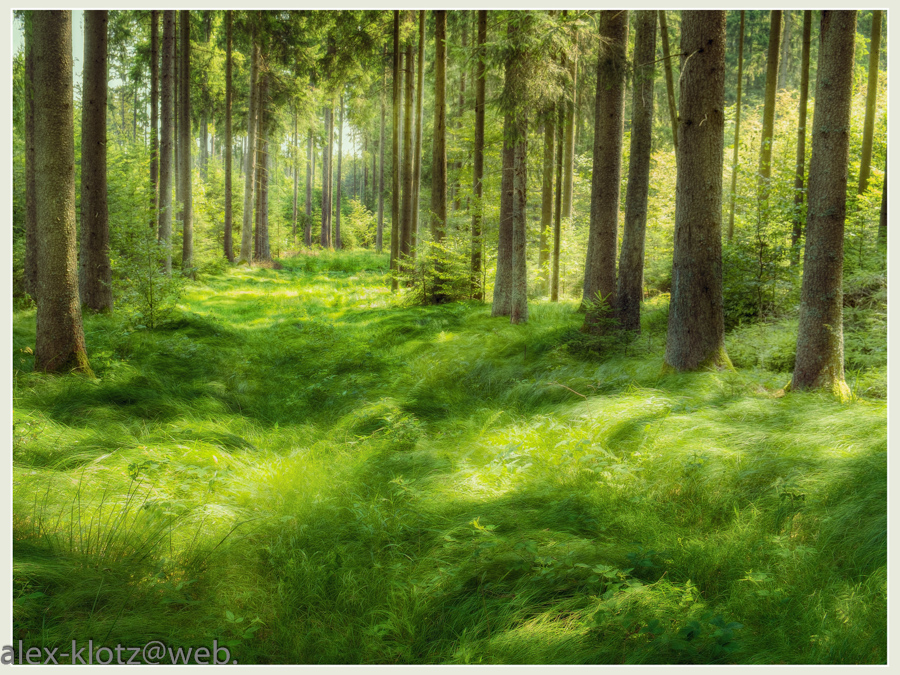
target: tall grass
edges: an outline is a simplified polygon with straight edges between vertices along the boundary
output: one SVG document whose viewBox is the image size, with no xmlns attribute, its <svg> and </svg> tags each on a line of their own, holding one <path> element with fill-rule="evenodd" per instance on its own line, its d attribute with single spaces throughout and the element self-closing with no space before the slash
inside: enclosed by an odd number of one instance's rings
<svg viewBox="0 0 900 675">
<path fill-rule="evenodd" d="M 112 645 L 160 640 L 173 647 L 226 642 L 241 663 L 876 663 L 886 662 L 886 404 L 859 386 L 854 403 L 844 406 L 819 393 L 779 393 L 789 376 L 766 340 L 744 329 L 729 336 L 729 349 L 745 354 L 748 370 L 660 377 L 665 329 L 664 298 L 646 308 L 641 340 L 600 354 L 578 339 L 575 303 L 532 303 L 528 325 L 513 327 L 478 304 L 399 308 L 385 288 L 387 257 L 358 252 L 289 258 L 282 269 L 234 268 L 189 287 L 177 318 L 155 329 L 134 331 L 112 317 L 85 317 L 85 328 L 96 379 L 45 376 L 31 372 L 34 312 L 20 311 L 14 317 L 14 635 L 27 646 L 55 646 L 76 639 Z"/>
</svg>

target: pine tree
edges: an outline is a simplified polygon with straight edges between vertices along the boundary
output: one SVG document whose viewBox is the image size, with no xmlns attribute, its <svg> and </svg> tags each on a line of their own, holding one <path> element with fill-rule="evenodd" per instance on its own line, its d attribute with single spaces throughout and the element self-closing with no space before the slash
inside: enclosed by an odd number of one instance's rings
<svg viewBox="0 0 900 675">
<path fill-rule="evenodd" d="M 165 250 L 164 270 L 167 275 L 172 273 L 172 226 L 174 206 L 172 202 L 172 194 L 174 174 L 174 165 L 173 158 L 175 142 L 174 126 L 176 114 L 174 97 L 175 93 L 175 26 L 176 14 L 174 10 L 164 10 L 163 15 L 163 33 L 161 67 L 160 161 L 159 196 L 160 194 L 158 238 Z"/>
<path fill-rule="evenodd" d="M 486 42 L 487 24 L 487 10 L 479 10 L 477 17 L 476 73 L 475 78 L 476 97 L 475 102 L 475 121 L 473 163 L 473 191 L 475 199 L 475 207 L 472 214 L 472 239 L 471 268 L 473 297 L 478 300 L 483 300 L 483 290 L 481 282 L 483 241 L 482 236 L 484 149 L 485 123 L 485 81 L 486 69 L 483 56 Z"/>
</svg>

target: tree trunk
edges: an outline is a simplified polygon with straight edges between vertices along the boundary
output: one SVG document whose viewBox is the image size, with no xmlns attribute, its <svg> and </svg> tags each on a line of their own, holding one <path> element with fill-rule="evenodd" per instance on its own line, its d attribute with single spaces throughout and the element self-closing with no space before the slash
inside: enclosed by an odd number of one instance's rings
<svg viewBox="0 0 900 675">
<path fill-rule="evenodd" d="M 405 54 L 404 82 L 405 86 L 404 105 L 402 182 L 401 227 L 399 248 L 400 260 L 400 267 L 403 271 L 409 268 L 408 259 L 411 249 L 413 209 L 413 143 L 412 134 L 414 127 L 412 116 L 414 92 L 414 75 L 413 48 L 412 44 L 407 44 Z"/>
<path fill-rule="evenodd" d="M 872 14 L 872 22 L 869 55 L 868 82 L 863 137 L 862 152 L 860 160 L 860 169 L 858 187 L 858 193 L 862 194 L 867 188 L 870 170 L 873 141 L 874 123 L 876 109 L 879 68 L 879 57 L 881 37 L 881 29 L 883 10 L 874 10 Z"/>
<path fill-rule="evenodd" d="M 151 10 L 150 16 L 151 24 L 151 107 L 150 134 L 150 149 L 151 161 L 150 165 L 151 197 L 151 202 L 153 214 L 150 225 L 151 229 L 156 229 L 158 216 L 159 195 L 158 191 L 159 153 L 158 124 L 159 94 L 159 10 Z"/>
<path fill-rule="evenodd" d="M 555 158 L 556 150 L 554 142 L 555 138 L 554 109 L 544 124 L 544 138 L 542 182 L 541 215 L 539 242 L 538 272 L 540 280 L 540 286 L 545 292 L 549 287 L 549 230 L 552 223 L 553 213 L 553 175 L 556 163 Z"/>
<path fill-rule="evenodd" d="M 803 19 L 803 33 L 800 94 L 799 99 L 799 115 L 794 190 L 794 209 L 793 220 L 791 265 L 799 263 L 799 242 L 803 233 L 803 218 L 801 213 L 804 200 L 806 129 L 809 81 L 812 11 L 805 9 Z"/>
<path fill-rule="evenodd" d="M 526 151 L 527 127 L 527 114 L 525 110 L 519 110 L 515 126 L 514 162 L 513 173 L 512 232 L 512 254 L 511 269 L 512 275 L 510 312 L 511 324 L 525 323 L 528 317 L 527 296 L 527 216 L 526 205 L 527 174 Z"/>
<path fill-rule="evenodd" d="M 743 65 L 743 55 L 745 20 L 745 10 L 740 10 L 740 28 L 738 42 L 738 64 L 735 129 L 732 169 L 732 176 L 730 196 L 730 211 L 727 237 L 729 242 L 733 240 L 736 199 L 737 178 L 739 161 L 739 147 L 741 112 Z M 801 102 L 801 106 L 805 108 L 805 103 Z"/>
<path fill-rule="evenodd" d="M 86 351 L 78 292 L 78 278 L 76 252 L 75 183 L 71 11 L 41 11 L 33 13 L 33 92 L 35 155 L 35 193 L 38 247 L 35 370 L 49 372 L 79 371 L 91 374 Z"/>
<path fill-rule="evenodd" d="M 305 216 L 304 233 L 304 243 L 307 248 L 311 248 L 311 225 L 314 171 L 313 163 L 314 157 L 314 145 L 312 130 L 308 131 L 307 152 L 306 185 Z"/>
<path fill-rule="evenodd" d="M 172 245 L 171 241 L 173 213 L 172 194 L 173 172 L 173 155 L 175 142 L 174 133 L 175 107 L 174 103 L 175 83 L 175 11 L 166 9 L 163 13 L 163 32 L 161 70 L 160 156 L 159 195 L 159 215 L 158 238 L 165 248 L 165 274 L 171 274 L 172 264 Z"/>
<path fill-rule="evenodd" d="M 326 134 L 323 153 L 322 223 L 320 237 L 320 245 L 324 248 L 332 248 L 331 228 L 332 190 L 332 164 L 333 158 L 332 153 L 334 129 L 333 110 L 333 100 L 325 110 L 325 124 Z"/>
<path fill-rule="evenodd" d="M 778 75 L 778 90 L 786 89 L 788 87 L 790 64 L 789 65 L 790 51 L 791 10 L 784 10 L 783 17 L 783 27 L 780 50 L 780 61 Z"/>
<path fill-rule="evenodd" d="M 887 191 L 888 187 L 887 172 L 887 167 L 884 174 L 882 202 L 880 211 L 878 235 L 877 242 L 879 249 L 886 252 L 888 236 L 887 227 Z"/>
<path fill-rule="evenodd" d="M 238 262 L 252 263 L 252 233 L 255 178 L 256 138 L 257 86 L 259 51 L 255 36 L 255 29 L 251 28 L 250 86 L 249 87 L 247 148 L 244 158 L 244 176 L 245 186 L 244 191 L 241 242 L 241 247 Z"/>
<path fill-rule="evenodd" d="M 481 279 L 482 275 L 482 252 L 483 246 L 482 231 L 485 116 L 485 82 L 486 70 L 483 58 L 485 48 L 487 27 L 487 10 L 478 10 L 475 88 L 475 121 L 473 163 L 473 192 L 475 197 L 472 218 L 472 239 L 471 268 L 473 295 L 479 302 L 484 297 Z"/>
<path fill-rule="evenodd" d="M 24 284 L 26 292 L 37 301 L 38 249 L 35 191 L 35 171 L 34 102 L 34 50 L 33 21 L 34 11 L 28 9 L 25 13 L 25 74 L 26 84 L 25 107 L 25 149 L 26 153 L 25 164 L 26 228 L 26 251 L 24 275 Z"/>
<path fill-rule="evenodd" d="M 338 138 L 337 182 L 335 225 L 335 230 L 334 245 L 335 249 L 342 249 L 340 225 L 341 217 L 342 191 L 342 144 L 344 115 L 343 94 L 339 98 L 340 112 Z"/>
<path fill-rule="evenodd" d="M 676 203 L 672 281 L 665 362 L 667 368 L 683 371 L 705 368 L 732 368 L 725 350 L 721 249 L 722 189 L 722 169 L 724 146 L 725 11 L 694 11 L 682 12 L 679 141 L 677 158 Z"/>
<path fill-rule="evenodd" d="M 844 401 L 851 394 L 844 380 L 842 314 L 843 297 L 842 290 L 843 248 L 849 156 L 849 136 L 856 22 L 856 11 L 822 11 L 813 125 L 812 148 L 809 172 L 807 228 L 795 366 L 791 389 L 826 388 Z"/>
<path fill-rule="evenodd" d="M 180 178 L 182 182 L 183 206 L 183 236 L 182 269 L 187 276 L 193 278 L 193 243 L 192 210 L 191 161 L 191 119 L 190 96 L 190 23 L 188 10 L 181 10 L 182 24 L 181 36 L 182 58 L 181 99 L 180 103 L 181 113 L 181 123 L 180 127 L 181 139 L 181 163 Z"/>
<path fill-rule="evenodd" d="M 603 10 L 600 14 L 600 51 L 598 57 L 596 94 L 590 224 L 582 304 L 588 309 L 584 329 L 596 331 L 601 330 L 599 309 L 589 309 L 600 298 L 612 311 L 616 306 L 616 251 L 624 119 L 625 80 L 627 66 L 628 10 Z"/>
<path fill-rule="evenodd" d="M 439 244 L 444 240 L 447 218 L 447 163 L 446 140 L 446 67 L 447 63 L 446 42 L 447 10 L 435 10 L 435 36 L 434 89 L 433 152 L 431 210 L 430 228 L 433 242 Z M 435 264 L 432 302 L 439 303 L 446 301 L 447 296 L 442 287 L 445 283 L 442 266 L 439 261 Z"/>
<path fill-rule="evenodd" d="M 291 149 L 293 180 L 293 200 L 292 223 L 292 246 L 296 243 L 299 208 L 298 197 L 299 182 L 298 141 L 298 124 L 296 107 L 293 108 L 293 139 Z"/>
<path fill-rule="evenodd" d="M 513 180 L 515 152 L 514 144 L 511 142 L 513 121 L 510 114 L 505 114 L 504 121 L 502 160 L 501 191 L 496 269 L 492 307 L 492 316 L 509 316 L 511 312 L 512 284 L 513 208 Z M 509 64 L 507 61 L 506 69 L 508 78 Z"/>
<path fill-rule="evenodd" d="M 678 119 L 671 60 L 672 56 L 670 52 L 667 21 L 665 10 L 658 10 L 663 52 L 663 59 L 669 112 L 673 138 L 673 145 L 677 156 L 678 146 Z"/>
<path fill-rule="evenodd" d="M 464 68 L 460 68 L 458 111 L 457 116 L 458 120 L 457 125 L 460 131 L 462 130 L 465 111 L 466 72 Z M 462 172 L 463 162 L 459 159 L 455 164 L 456 173 L 454 193 L 453 210 L 456 211 L 460 209 L 461 205 L 461 198 Z M 467 10 L 462 10 L 459 23 L 461 24 L 461 42 L 462 52 L 465 53 L 467 49 L 467 29 L 465 11 Z"/>
<path fill-rule="evenodd" d="M 782 10 L 772 10 L 771 12 L 765 95 L 759 167 L 760 180 L 759 191 L 759 198 L 761 202 L 767 198 L 768 192 L 768 183 L 771 176 L 771 163 L 776 92 L 778 69 L 780 39 L 782 27 Z"/>
<path fill-rule="evenodd" d="M 175 28 L 174 75 L 173 112 L 174 128 L 173 146 L 174 158 L 174 174 L 176 206 L 177 212 L 173 214 L 173 218 L 180 223 L 183 217 L 183 205 L 182 184 L 180 177 L 181 138 L 179 128 L 181 109 L 179 104 L 182 72 L 181 73 L 180 20 L 177 10 L 175 16 Z"/>
<path fill-rule="evenodd" d="M 205 181 L 208 174 L 209 146 L 208 117 L 209 105 L 208 78 L 208 69 L 204 68 L 202 72 L 201 97 L 201 103 L 202 107 L 200 119 L 200 169 L 201 175 Z M 204 38 L 205 46 L 208 50 L 211 34 L 211 10 L 203 10 L 203 14 Z"/>
<path fill-rule="evenodd" d="M 109 236 L 106 164 L 107 128 L 106 119 L 107 97 L 107 42 L 108 10 L 95 10 L 84 12 L 84 44 L 81 157 L 81 237 L 79 286 L 82 306 L 97 311 L 111 311 L 113 302 L 111 287 L 112 278 L 109 256 Z"/>
<path fill-rule="evenodd" d="M 624 229 L 617 284 L 617 306 L 618 316 L 623 328 L 640 333 L 640 310 L 643 293 L 644 246 L 646 228 L 654 106 L 654 59 L 656 47 L 656 11 L 638 11 L 633 61 L 634 69 L 629 170 L 626 196 Z"/>
<path fill-rule="evenodd" d="M 377 206 L 378 212 L 376 236 L 376 251 L 381 254 L 383 247 L 383 227 L 384 205 L 384 162 L 386 110 L 384 93 L 386 81 L 384 67 L 382 67 L 382 89 L 380 98 L 381 118 L 379 144 L 379 163 L 377 187 Z"/>
<path fill-rule="evenodd" d="M 257 154 L 258 194 L 256 220 L 256 236 L 255 259 L 263 261 L 271 260 L 268 229 L 268 187 L 269 165 L 268 140 L 269 121 L 268 102 L 268 67 L 265 59 L 260 58 L 260 64 L 261 70 L 259 79 L 258 106 L 258 149 Z"/>
<path fill-rule="evenodd" d="M 230 262 L 234 263 L 233 236 L 232 180 L 233 131 L 232 126 L 232 27 L 233 16 L 231 10 L 226 10 L 226 60 L 225 145 L 224 152 L 225 174 L 225 202 L 224 225 L 224 246 L 226 258 Z"/>
<path fill-rule="evenodd" d="M 561 233 L 562 199 L 563 185 L 562 181 L 563 171 L 563 152 L 559 151 L 556 158 L 556 188 L 554 222 L 553 251 L 550 284 L 550 294 L 552 302 L 558 302 L 559 293 Z M 565 108 L 564 104 L 558 104 L 557 145 L 562 146 L 564 141 L 565 123 Z"/>
<path fill-rule="evenodd" d="M 392 292 L 398 289 L 399 226 L 400 216 L 400 84 L 401 71 L 399 35 L 399 10 L 394 10 L 393 51 L 393 114 L 392 121 L 393 129 L 391 162 L 392 178 L 391 203 L 391 251 L 390 255 L 391 283 Z"/>
<path fill-rule="evenodd" d="M 369 137 L 367 131 L 363 136 L 362 160 L 363 168 L 363 177 L 362 196 L 361 203 L 368 209 L 368 197 L 369 175 L 368 169 L 367 154 L 369 147 Z"/>
<path fill-rule="evenodd" d="M 419 227 L 419 199 L 421 178 L 422 137 L 423 133 L 424 76 L 425 15 L 425 10 L 419 10 L 419 37 L 417 79 L 415 146 L 414 151 L 412 217 L 411 246 L 410 255 L 415 258 Z"/>
<path fill-rule="evenodd" d="M 575 143 L 575 130 L 578 88 L 577 87 L 577 69 L 578 63 L 576 46 L 576 51 L 572 59 L 564 58 L 564 64 L 568 65 L 569 78 L 571 83 L 571 93 L 567 97 L 568 102 L 565 129 L 565 141 L 563 149 L 564 173 L 563 200 L 563 217 L 568 218 L 572 217 L 573 203 L 573 186 Z M 563 9 L 562 16 L 567 16 L 568 11 Z M 578 39 L 576 31 L 575 38 L 576 45 Z"/>
</svg>

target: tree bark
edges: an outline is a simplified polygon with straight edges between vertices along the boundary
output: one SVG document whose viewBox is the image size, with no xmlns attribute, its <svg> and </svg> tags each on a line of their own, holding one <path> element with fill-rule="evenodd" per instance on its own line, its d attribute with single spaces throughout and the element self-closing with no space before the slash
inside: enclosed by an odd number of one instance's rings
<svg viewBox="0 0 900 675">
<path fill-rule="evenodd" d="M 760 180 L 759 193 L 759 201 L 764 201 L 768 194 L 768 183 L 771 176 L 771 164 L 776 92 L 778 69 L 780 40 L 782 28 L 782 10 L 772 10 L 771 12 L 765 95 L 759 167 Z"/>
<path fill-rule="evenodd" d="M 627 67 L 628 10 L 603 10 L 600 14 L 600 50 L 598 54 L 590 224 L 582 304 L 588 308 L 600 298 L 613 310 L 616 306 L 616 255 L 624 117 L 625 79 Z M 584 329 L 596 331 L 601 329 L 599 310 L 588 309 Z"/>
<path fill-rule="evenodd" d="M 172 245 L 171 241 L 173 213 L 172 192 L 174 174 L 173 155 L 175 142 L 174 133 L 175 107 L 174 101 L 175 85 L 175 10 L 165 10 L 163 14 L 163 30 L 161 72 L 160 156 L 159 197 L 159 215 L 158 238 L 165 250 L 164 268 L 167 275 L 171 274 L 172 266 Z"/>
<path fill-rule="evenodd" d="M 150 225 L 151 229 L 157 229 L 159 196 L 158 189 L 159 157 L 158 121 L 159 97 L 159 10 L 151 10 L 150 16 L 151 26 L 151 109 L 150 132 L 150 150 L 151 160 L 150 164 L 151 200 L 153 215 Z"/>
<path fill-rule="evenodd" d="M 320 245 L 324 248 L 332 248 L 331 226 L 332 220 L 331 216 L 332 202 L 332 153 L 334 129 L 333 110 L 333 99 L 325 109 L 325 141 L 323 149 L 323 161 L 322 216 L 322 222 L 320 236 Z"/>
<path fill-rule="evenodd" d="M 504 120 L 504 136 L 502 154 L 502 170 L 497 257 L 492 309 L 492 316 L 509 316 L 511 312 L 512 286 L 513 207 L 513 181 L 515 149 L 511 140 L 513 122 L 510 114 L 506 114 Z M 505 69 L 509 71 L 509 61 Z"/>
<path fill-rule="evenodd" d="M 314 157 L 314 144 L 312 130 L 308 131 L 307 152 L 306 181 L 305 217 L 304 232 L 304 243 L 307 248 L 311 248 L 311 226 L 314 171 L 313 163 Z"/>
<path fill-rule="evenodd" d="M 487 10 L 477 10 L 477 32 L 475 93 L 475 121 L 473 163 L 473 191 L 475 198 L 472 220 L 472 241 L 471 266 L 473 297 L 477 300 L 483 300 L 483 290 L 481 281 L 482 271 L 482 251 L 483 247 L 482 230 L 483 194 L 484 143 L 485 129 L 485 82 L 486 70 L 484 60 L 487 26 Z"/>
<path fill-rule="evenodd" d="M 677 156 L 678 148 L 678 118 L 673 78 L 670 49 L 669 45 L 668 28 L 665 10 L 658 10 L 661 36 L 662 40 L 664 69 L 666 84 L 668 106 L 672 131 L 674 149 Z"/>
<path fill-rule="evenodd" d="M 563 180 L 563 152 L 559 151 L 556 158 L 556 187 L 553 242 L 553 251 L 550 284 L 550 294 L 552 302 L 558 302 L 559 296 L 561 229 Z M 557 145 L 561 147 L 564 141 L 565 123 L 565 106 L 558 103 Z"/>
<path fill-rule="evenodd" d="M 268 132 L 269 128 L 268 93 L 268 81 L 269 77 L 266 59 L 260 59 L 261 72 L 259 77 L 258 108 L 258 144 L 257 161 L 258 183 L 258 198 L 256 218 L 256 260 L 271 261 L 271 255 L 268 228 L 268 181 L 269 173 Z"/>
<path fill-rule="evenodd" d="M 542 177 L 541 216 L 539 239 L 538 273 L 541 280 L 540 285 L 544 292 L 549 288 L 549 238 L 548 233 L 553 219 L 553 175 L 555 167 L 555 157 L 556 153 L 555 138 L 554 109 L 544 124 L 544 137 Z"/>
<path fill-rule="evenodd" d="M 233 16 L 231 10 L 226 10 L 226 70 L 225 135 L 224 161 L 225 165 L 225 202 L 224 225 L 224 251 L 228 262 L 234 262 L 233 238 L 232 172 L 233 137 L 232 122 L 232 26 Z"/>
<path fill-rule="evenodd" d="M 425 10 L 419 10 L 419 37 L 417 75 L 415 147 L 414 152 L 412 218 L 411 245 L 410 255 L 415 258 L 419 228 L 419 201 L 421 178 L 422 141 L 423 129 L 424 77 L 425 16 Z"/>
<path fill-rule="evenodd" d="M 643 277 L 644 257 L 654 106 L 654 59 L 656 47 L 656 11 L 638 11 L 633 61 L 634 66 L 629 171 L 625 205 L 625 219 L 617 285 L 617 309 L 620 322 L 626 330 L 640 333 L 640 309 L 643 296 Z"/>
<path fill-rule="evenodd" d="M 733 240 L 736 197 L 737 178 L 739 161 L 739 147 L 741 112 L 743 65 L 743 55 L 745 20 L 745 10 L 740 10 L 740 28 L 738 42 L 738 64 L 735 129 L 732 169 L 732 175 L 730 197 L 730 211 L 727 237 L 729 242 Z"/>
<path fill-rule="evenodd" d="M 255 178 L 256 141 L 257 87 L 259 48 L 256 41 L 255 30 L 251 29 L 250 87 L 249 85 L 247 149 L 244 158 L 244 194 L 241 239 L 241 247 L 238 262 L 252 263 L 253 219 L 253 213 Z"/>
<path fill-rule="evenodd" d="M 293 137 L 291 149 L 293 180 L 293 200 L 292 223 L 292 245 L 296 243 L 299 208 L 298 195 L 299 184 L 298 139 L 298 124 L 296 107 L 293 108 Z"/>
<path fill-rule="evenodd" d="M 797 264 L 799 260 L 799 243 L 803 233 L 803 221 L 802 208 L 804 201 L 806 129 L 809 80 L 812 10 L 804 10 L 803 25 L 801 76 L 801 82 L 799 100 L 799 112 L 794 190 L 794 203 L 791 264 Z"/>
<path fill-rule="evenodd" d="M 435 243 L 441 243 L 444 239 L 447 216 L 447 163 L 446 140 L 446 67 L 447 63 L 446 44 L 446 34 L 447 14 L 446 10 L 435 10 L 435 44 L 434 83 L 435 88 L 433 130 L 433 152 L 431 210 L 430 226 L 432 238 Z M 440 289 L 442 282 L 440 265 L 436 265 L 436 283 L 437 289 L 434 294 L 434 302 L 442 302 L 446 297 Z"/>
<path fill-rule="evenodd" d="M 460 131 L 462 130 L 465 111 L 466 72 L 464 68 L 460 69 L 458 109 L 457 118 L 457 125 Z M 453 210 L 456 211 L 460 209 L 461 205 L 462 168 L 464 164 L 460 159 L 455 162 L 456 175 L 454 191 Z M 466 10 L 461 10 L 459 23 L 461 26 L 461 45 L 463 53 L 466 51 L 468 42 L 466 18 L 465 14 Z"/>
<path fill-rule="evenodd" d="M 384 67 L 382 65 L 382 83 L 380 99 L 381 117 L 379 144 L 379 156 L 377 208 L 378 212 L 376 236 L 376 251 L 381 254 L 383 247 L 383 227 L 384 205 L 384 157 L 386 112 L 385 99 L 385 86 L 386 80 Z"/>
<path fill-rule="evenodd" d="M 33 13 L 33 88 L 35 159 L 35 195 L 38 248 L 35 370 L 49 372 L 78 371 L 91 374 L 86 351 L 78 292 L 78 278 L 76 252 L 74 137 L 71 12 L 40 10 Z"/>
<path fill-rule="evenodd" d="M 181 165 L 179 175 L 182 182 L 183 208 L 183 235 L 182 270 L 188 276 L 193 278 L 193 238 L 192 215 L 191 158 L 191 118 L 190 95 L 190 23 L 188 10 L 181 10 L 182 24 L 181 36 L 182 58 L 181 97 L 180 103 L 181 115 L 180 133 L 181 137 Z"/>
<path fill-rule="evenodd" d="M 725 11 L 684 11 L 682 15 L 679 139 L 677 158 L 676 201 L 672 286 L 665 359 L 666 368 L 682 371 L 710 368 L 731 367 L 724 345 L 724 323 L 721 248 L 722 190 L 722 169 L 724 146 Z"/>
<path fill-rule="evenodd" d="M 842 286 L 844 227 L 848 176 L 850 115 L 857 11 L 822 11 L 813 125 L 812 150 L 809 173 L 807 228 L 795 366 L 791 389 L 826 388 L 841 399 L 848 399 L 850 392 L 844 380 L 842 314 L 843 297 Z"/>
<path fill-rule="evenodd" d="M 392 119 L 393 129 L 391 162 L 392 178 L 391 203 L 391 251 L 390 255 L 391 285 L 392 292 L 398 289 L 398 282 L 399 232 L 400 210 L 400 83 L 401 73 L 399 35 L 399 10 L 394 10 L 393 49 L 393 114 Z"/>
<path fill-rule="evenodd" d="M 28 9 L 25 13 L 25 76 L 26 84 L 25 107 L 25 174 L 26 222 L 26 251 L 24 275 L 24 284 L 26 292 L 36 301 L 37 297 L 37 229 L 35 191 L 35 154 L 33 89 L 34 85 L 34 60 L 33 11 Z"/>
<path fill-rule="evenodd" d="M 778 75 L 778 90 L 786 89 L 788 86 L 788 78 L 790 66 L 789 61 L 790 55 L 791 10 L 783 10 L 783 26 L 780 50 L 780 59 Z"/>
<path fill-rule="evenodd" d="M 335 249 L 342 249 L 340 225 L 341 217 L 342 193 L 342 144 L 343 132 L 344 112 L 343 95 L 340 95 L 339 101 L 340 111 L 338 137 L 337 183 L 336 200 L 335 228 L 334 245 Z"/>
<path fill-rule="evenodd" d="M 576 48 L 573 56 L 570 60 L 564 56 L 563 61 L 568 67 L 569 77 L 571 84 L 571 93 L 567 98 L 568 102 L 566 114 L 564 153 L 563 217 L 568 218 L 572 217 L 573 203 L 575 137 L 576 115 L 578 97 L 577 78 L 578 59 L 577 54 L 578 35 L 576 30 L 574 37 Z M 568 11 L 563 9 L 562 16 L 567 16 Z"/>
<path fill-rule="evenodd" d="M 888 238 L 887 225 L 887 191 L 888 187 L 887 172 L 887 167 L 884 174 L 883 187 L 882 202 L 880 211 L 879 224 L 877 243 L 880 250 L 886 251 Z"/>
<path fill-rule="evenodd" d="M 413 44 L 407 44 L 405 52 L 405 59 L 404 77 L 405 81 L 403 139 L 402 190 L 400 244 L 399 242 L 400 267 L 405 270 L 409 267 L 408 260 L 411 249 L 413 209 L 413 143 L 412 134 L 414 127 L 412 116 L 414 92 L 413 61 Z"/>
<path fill-rule="evenodd" d="M 883 10 L 874 10 L 872 14 L 872 22 L 869 52 L 868 83 L 867 87 L 866 110 L 863 133 L 863 139 L 858 188 L 858 193 L 862 194 L 867 188 L 870 171 L 877 97 L 879 69 L 879 57 L 881 37 L 881 29 Z"/>
<path fill-rule="evenodd" d="M 84 12 L 84 41 L 81 160 L 81 237 L 79 286 L 82 306 L 96 311 L 111 312 L 113 302 L 111 285 L 112 278 L 109 254 L 109 234 L 106 167 L 107 125 L 106 115 L 107 103 L 107 44 L 108 10 L 89 10 Z"/>
</svg>

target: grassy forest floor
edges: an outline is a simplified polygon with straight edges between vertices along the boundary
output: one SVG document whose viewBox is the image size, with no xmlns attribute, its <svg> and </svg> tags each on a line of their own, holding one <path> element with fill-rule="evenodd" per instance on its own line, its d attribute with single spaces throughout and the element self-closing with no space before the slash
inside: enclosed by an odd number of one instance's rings
<svg viewBox="0 0 900 675">
<path fill-rule="evenodd" d="M 885 663 L 886 659 L 886 399 L 868 395 L 884 378 L 884 369 L 847 375 L 855 400 L 843 405 L 820 393 L 779 393 L 791 374 L 755 368 L 660 377 L 665 336 L 665 307 L 648 302 L 641 341 L 602 357 L 584 351 L 574 302 L 532 301 L 527 326 L 491 318 L 488 304 L 401 307 L 385 288 L 386 256 L 346 253 L 289 258 L 282 269 L 235 268 L 190 285 L 175 319 L 154 330 L 128 328 L 118 317 L 85 317 L 86 339 L 96 378 L 33 374 L 34 311 L 14 313 L 14 638 L 42 648 L 72 643 L 141 645 L 155 638 L 172 647 L 226 644 L 240 663 Z M 771 348 L 773 333 L 737 332 L 728 335 L 728 351 L 744 355 Z"/>
</svg>

